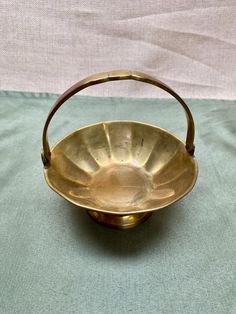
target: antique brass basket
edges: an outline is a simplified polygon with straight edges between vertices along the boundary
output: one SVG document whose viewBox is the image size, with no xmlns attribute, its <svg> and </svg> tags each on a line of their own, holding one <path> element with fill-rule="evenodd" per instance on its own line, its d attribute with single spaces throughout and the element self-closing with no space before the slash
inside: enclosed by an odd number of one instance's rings
<svg viewBox="0 0 236 314">
<path fill-rule="evenodd" d="M 98 222 L 112 227 L 124 229 L 134 227 L 149 217 L 153 211 L 167 206 L 175 202 L 192 190 L 197 178 L 197 163 L 194 157 L 194 123 L 192 115 L 186 103 L 171 89 L 160 81 L 140 72 L 120 70 L 107 73 L 101 73 L 93 75 L 77 83 L 60 96 L 52 108 L 47 118 L 43 132 L 43 151 L 42 156 L 45 178 L 49 186 L 56 192 L 71 203 L 86 209 L 91 217 Z M 101 122 L 78 129 L 63 139 L 51 149 L 48 144 L 47 133 L 49 124 L 53 116 L 63 103 L 76 93 L 89 86 L 115 80 L 135 80 L 151 84 L 164 90 L 176 98 L 185 110 L 188 124 L 187 130 L 186 143 L 184 143 L 175 136 L 160 128 L 147 124 L 131 121 L 115 121 Z"/>
</svg>

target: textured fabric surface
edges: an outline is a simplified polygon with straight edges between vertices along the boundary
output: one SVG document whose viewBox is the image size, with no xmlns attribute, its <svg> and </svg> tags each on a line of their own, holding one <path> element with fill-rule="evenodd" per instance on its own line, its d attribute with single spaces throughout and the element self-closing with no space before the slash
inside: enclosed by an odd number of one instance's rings
<svg viewBox="0 0 236 314">
<path fill-rule="evenodd" d="M 124 231 L 108 229 L 98 225 L 89 218 L 84 210 L 71 205 L 49 189 L 44 180 L 41 159 L 41 132 L 48 112 L 57 95 L 25 93 L 0 92 L 0 150 L 1 154 L 0 173 L 1 180 L 0 199 L 0 310 L 1 314 L 26 313 L 60 313 L 107 314 L 113 313 L 188 314 L 233 314 L 236 310 L 235 260 L 236 256 L 235 226 L 236 174 L 235 160 L 236 154 L 236 101 L 196 100 L 187 101 L 193 113 L 196 124 L 196 155 L 199 165 L 199 176 L 195 187 L 189 195 L 170 207 L 158 211 L 147 221 L 135 229 Z M 156 124 L 184 137 L 186 125 L 183 111 L 174 100 L 136 99 L 76 96 L 59 110 L 50 127 L 49 139 L 52 144 L 77 128 L 94 122 L 115 119 L 130 119 Z"/>
<path fill-rule="evenodd" d="M 173 87 L 184 97 L 205 98 L 215 98 L 236 99 L 236 4 L 235 0 L 216 0 L 194 1 L 172 0 L 168 1 L 156 0 L 134 0 L 130 1 L 124 0 L 114 1 L 104 0 L 96 1 L 74 0 L 47 0 L 34 1 L 0 0 L 0 89 L 24 90 L 38 92 L 55 92 L 60 93 L 77 81 L 93 73 L 124 68 L 142 71 L 155 76 Z M 90 89 L 89 94 L 142 97 L 165 97 L 161 93 L 148 87 L 140 90 L 135 83 L 128 84 L 123 83 L 114 89 L 112 85 Z"/>
</svg>

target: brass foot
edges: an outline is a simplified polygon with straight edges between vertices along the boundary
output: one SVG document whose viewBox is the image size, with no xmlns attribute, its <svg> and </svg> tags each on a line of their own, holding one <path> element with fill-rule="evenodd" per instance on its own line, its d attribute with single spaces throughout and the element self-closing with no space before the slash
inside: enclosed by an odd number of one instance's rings
<svg viewBox="0 0 236 314">
<path fill-rule="evenodd" d="M 89 210 L 87 212 L 91 218 L 97 222 L 98 223 L 104 225 L 108 227 L 119 229 L 127 229 L 132 228 L 138 225 L 146 220 L 151 216 L 152 212 L 141 213 L 128 215 L 124 215 L 106 214 L 100 212 Z"/>
</svg>

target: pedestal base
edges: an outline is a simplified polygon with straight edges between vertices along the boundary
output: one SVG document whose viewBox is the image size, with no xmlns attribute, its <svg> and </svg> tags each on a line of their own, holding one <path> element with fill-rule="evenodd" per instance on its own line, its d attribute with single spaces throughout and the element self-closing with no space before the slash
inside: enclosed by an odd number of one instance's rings
<svg viewBox="0 0 236 314">
<path fill-rule="evenodd" d="M 119 229 L 127 229 L 132 228 L 138 225 L 146 220 L 151 216 L 152 212 L 135 214 L 128 215 L 124 215 L 106 214 L 100 212 L 92 211 L 88 210 L 90 211 L 87 211 L 90 217 L 98 223 L 104 225 L 108 227 Z"/>
</svg>

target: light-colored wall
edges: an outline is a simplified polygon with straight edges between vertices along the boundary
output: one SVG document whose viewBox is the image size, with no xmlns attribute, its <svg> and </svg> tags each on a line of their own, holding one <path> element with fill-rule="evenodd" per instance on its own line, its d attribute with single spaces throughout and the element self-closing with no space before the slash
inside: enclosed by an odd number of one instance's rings
<svg viewBox="0 0 236 314">
<path fill-rule="evenodd" d="M 236 1 L 224 0 L 209 1 L 177 0 L 166 1 L 158 0 L 121 0 L 117 1 L 105 0 L 96 1 L 74 0 L 46 0 L 34 1 L 0 0 L 0 28 L 1 32 L 0 43 L 0 89 L 13 90 L 21 90 L 45 92 L 62 92 L 75 82 L 90 74 L 98 72 L 124 68 L 142 71 L 155 76 L 175 89 L 183 97 L 217 98 L 231 99 L 236 97 Z M 129 82 L 113 82 L 113 83 L 87 89 L 86 93 L 92 95 L 109 95 L 154 97 L 165 95 L 156 91 L 153 87 L 143 86 L 139 83 Z"/>
</svg>

